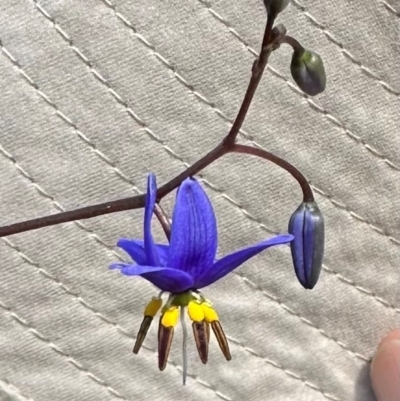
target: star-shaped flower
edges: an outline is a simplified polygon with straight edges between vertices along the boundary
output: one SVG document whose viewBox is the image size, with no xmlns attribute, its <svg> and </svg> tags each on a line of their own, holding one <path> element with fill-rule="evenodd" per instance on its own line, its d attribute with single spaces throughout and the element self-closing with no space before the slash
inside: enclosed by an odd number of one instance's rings
<svg viewBox="0 0 400 401">
<path fill-rule="evenodd" d="M 170 245 L 155 244 L 151 232 L 151 221 L 156 201 L 156 180 L 154 174 L 149 174 L 144 219 L 144 240 L 121 238 L 116 245 L 122 248 L 137 264 L 115 263 L 109 267 L 120 270 L 122 274 L 130 276 L 140 276 L 151 282 L 163 292 L 171 293 L 161 312 L 158 336 L 158 354 L 160 371 L 165 369 L 175 328 L 180 315 L 184 331 L 184 383 L 186 376 L 187 367 L 186 352 L 186 328 L 184 324 L 184 311 L 186 307 L 191 320 L 195 339 L 200 358 L 203 363 L 207 363 L 210 325 L 227 360 L 231 359 L 228 343 L 220 324 L 218 316 L 211 303 L 199 290 L 221 279 L 252 257 L 272 246 L 289 243 L 293 239 L 293 235 L 279 235 L 230 254 L 216 261 L 217 241 L 217 228 L 215 214 L 210 201 L 199 183 L 193 178 L 186 179 L 178 188 L 172 221 Z M 134 353 L 138 353 L 153 319 L 162 305 L 161 295 L 152 299 L 145 309 L 144 318 L 135 343 Z"/>
</svg>

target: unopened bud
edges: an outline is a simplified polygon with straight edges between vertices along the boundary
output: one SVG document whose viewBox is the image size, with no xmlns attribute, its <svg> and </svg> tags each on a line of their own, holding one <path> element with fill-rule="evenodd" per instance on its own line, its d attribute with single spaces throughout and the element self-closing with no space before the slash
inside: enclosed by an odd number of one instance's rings
<svg viewBox="0 0 400 401">
<path fill-rule="evenodd" d="M 321 58 L 317 53 L 304 49 L 298 50 L 296 49 L 293 53 L 291 64 L 291 73 L 294 80 L 301 90 L 308 95 L 313 96 L 323 92 L 325 90 L 326 82 L 326 76 L 324 66 Z"/>
<path fill-rule="evenodd" d="M 290 218 L 288 232 L 294 236 L 294 240 L 290 243 L 292 256 L 296 275 L 302 286 L 307 289 L 311 289 L 317 284 L 322 267 L 324 251 L 324 219 L 322 214 L 315 202 L 303 202 L 297 209 Z"/>
<path fill-rule="evenodd" d="M 287 7 L 290 1 L 291 0 L 264 0 L 264 4 L 266 8 L 269 15 L 273 15 L 275 16 L 282 11 Z"/>
</svg>

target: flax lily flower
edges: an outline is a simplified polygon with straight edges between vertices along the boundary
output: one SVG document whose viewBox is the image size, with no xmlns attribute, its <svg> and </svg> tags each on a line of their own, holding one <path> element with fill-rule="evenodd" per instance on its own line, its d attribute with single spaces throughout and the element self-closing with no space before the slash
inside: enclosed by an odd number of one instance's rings
<svg viewBox="0 0 400 401">
<path fill-rule="evenodd" d="M 152 299 L 145 308 L 143 321 L 139 330 L 133 352 L 138 353 L 154 317 L 161 310 L 158 334 L 158 350 L 159 370 L 165 370 L 175 328 L 180 317 L 183 329 L 183 381 L 185 385 L 187 370 L 187 358 L 186 354 L 187 334 L 184 314 L 186 309 L 192 324 L 193 333 L 200 358 L 203 363 L 207 363 L 211 327 L 226 359 L 231 359 L 228 342 L 222 329 L 219 318 L 210 301 L 199 291 L 224 277 L 252 257 L 272 246 L 289 243 L 293 239 L 293 235 L 280 235 L 235 252 L 216 261 L 217 241 L 217 228 L 215 215 L 209 199 L 199 183 L 193 178 L 186 179 L 178 189 L 172 220 L 170 245 L 155 244 L 151 232 L 151 221 L 156 200 L 156 179 L 151 173 L 148 177 L 148 184 L 144 218 L 144 240 L 128 239 L 119 239 L 118 244 L 137 264 L 115 263 L 110 266 L 111 269 L 119 269 L 122 274 L 129 276 L 140 276 L 154 284 L 162 292 L 171 293 L 163 308 L 161 295 Z"/>
</svg>

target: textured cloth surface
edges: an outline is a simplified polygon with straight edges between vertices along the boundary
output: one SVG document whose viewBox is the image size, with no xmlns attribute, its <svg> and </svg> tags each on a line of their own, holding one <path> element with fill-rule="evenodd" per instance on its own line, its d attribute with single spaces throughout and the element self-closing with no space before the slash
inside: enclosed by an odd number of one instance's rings
<svg viewBox="0 0 400 401">
<path fill-rule="evenodd" d="M 368 378 L 370 359 L 381 337 L 400 324 L 400 208 L 400 146 L 399 3 L 395 0 L 337 1 L 295 0 L 279 18 L 293 36 L 323 57 L 328 77 L 327 92 L 310 99 L 295 87 L 289 75 L 290 49 L 286 45 L 273 54 L 239 138 L 241 142 L 260 146 L 288 159 L 309 178 L 326 221 L 326 257 L 320 281 L 313 291 L 305 291 L 295 279 L 288 246 L 266 251 L 205 291 L 216 307 L 230 341 L 233 360 L 227 363 L 212 339 L 209 363 L 205 366 L 199 361 L 192 338 L 189 347 L 189 376 L 187 386 L 181 386 L 181 333 L 178 328 L 166 371 L 157 370 L 156 327 L 152 327 L 138 356 L 131 351 L 145 304 L 157 292 L 148 282 L 109 271 L 106 266 L 124 256 L 114 246 L 118 238 L 142 236 L 142 210 L 126 212 L 11 236 L 0 240 L 0 400 L 71 401 L 139 400 L 374 401 Z M 213 147 L 229 129 L 245 91 L 265 23 L 262 0 L 0 0 L 0 221 L 2 225 L 144 192 L 146 172 L 155 171 L 160 183 L 167 181 Z M 288 219 L 301 200 L 298 185 L 287 173 L 261 160 L 228 155 L 204 171 L 201 177 L 216 210 L 220 233 L 219 255 L 287 230 Z M 170 212 L 173 200 L 171 195 L 164 204 Z M 158 239 L 163 239 L 159 226 L 153 225 Z"/>
</svg>

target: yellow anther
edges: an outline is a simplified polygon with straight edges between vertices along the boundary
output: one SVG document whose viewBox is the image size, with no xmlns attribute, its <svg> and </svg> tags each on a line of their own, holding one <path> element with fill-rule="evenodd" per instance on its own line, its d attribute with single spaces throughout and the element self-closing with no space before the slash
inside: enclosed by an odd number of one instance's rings
<svg viewBox="0 0 400 401">
<path fill-rule="evenodd" d="M 161 324 L 165 327 L 173 327 L 177 324 L 179 317 L 179 308 L 176 306 L 172 306 L 166 310 L 163 315 L 161 320 Z"/>
<path fill-rule="evenodd" d="M 144 314 L 144 316 L 150 316 L 154 318 L 160 308 L 161 308 L 162 304 L 162 299 L 160 298 L 153 298 L 148 304 L 145 309 Z"/>
<path fill-rule="evenodd" d="M 219 320 L 217 312 L 207 303 L 205 303 L 201 304 L 205 320 L 208 322 L 218 321 Z"/>
<path fill-rule="evenodd" d="M 204 320 L 204 312 L 202 306 L 198 303 L 194 301 L 190 301 L 188 305 L 188 313 L 191 320 L 195 322 L 200 322 Z"/>
</svg>

